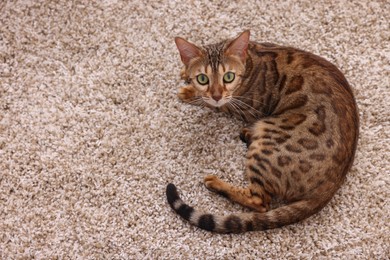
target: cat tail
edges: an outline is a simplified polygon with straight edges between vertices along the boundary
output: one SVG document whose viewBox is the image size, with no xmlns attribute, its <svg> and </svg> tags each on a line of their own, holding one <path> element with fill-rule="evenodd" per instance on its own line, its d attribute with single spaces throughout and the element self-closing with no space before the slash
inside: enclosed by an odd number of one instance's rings
<svg viewBox="0 0 390 260">
<path fill-rule="evenodd" d="M 172 209 L 179 215 L 193 225 L 205 230 L 220 233 L 239 233 L 249 231 L 265 230 L 280 227 L 298 222 L 318 212 L 326 203 L 317 204 L 316 202 L 308 200 L 302 200 L 262 213 L 256 212 L 252 212 L 233 214 L 225 216 L 220 216 L 201 212 L 183 202 L 179 196 L 175 184 L 168 184 L 166 190 L 166 194 L 168 202 Z"/>
</svg>

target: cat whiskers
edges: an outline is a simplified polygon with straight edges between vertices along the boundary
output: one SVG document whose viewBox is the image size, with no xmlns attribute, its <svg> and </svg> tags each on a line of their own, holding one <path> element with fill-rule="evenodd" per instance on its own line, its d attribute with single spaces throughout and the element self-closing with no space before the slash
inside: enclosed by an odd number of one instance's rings
<svg viewBox="0 0 390 260">
<path fill-rule="evenodd" d="M 267 105 L 263 102 L 252 98 L 253 97 L 236 96 L 232 96 L 236 99 L 242 99 L 257 103 L 258 104 L 262 106 L 263 106 Z M 250 93 L 252 92 L 247 92 Z"/>
<path fill-rule="evenodd" d="M 244 97 L 240 97 L 230 96 L 228 105 L 229 104 L 234 107 L 239 109 L 244 115 L 245 113 L 243 110 L 247 111 L 250 115 L 256 119 L 260 117 L 264 116 L 264 113 L 260 111 L 249 105 L 243 101 L 238 98 L 242 98 Z M 237 109 L 236 110 L 237 112 Z M 261 115 L 258 115 L 259 114 Z"/>
<path fill-rule="evenodd" d="M 245 123 L 246 119 L 244 116 L 245 116 L 245 112 L 244 112 L 241 110 L 239 105 L 235 104 L 234 100 L 232 99 L 234 98 L 229 97 L 228 100 L 229 101 L 225 104 L 227 105 L 234 111 L 239 115 L 240 115 L 241 118 Z"/>
<path fill-rule="evenodd" d="M 202 109 L 206 106 L 206 102 L 202 99 L 204 98 L 199 97 L 195 97 L 193 100 L 187 101 L 187 103 L 192 105 L 200 107 L 200 109 Z"/>
<path fill-rule="evenodd" d="M 257 100 L 254 99 L 250 97 L 245 97 L 239 96 L 236 98 L 240 98 L 248 100 L 258 104 L 264 107 L 268 107 L 267 112 L 267 113 L 262 112 L 263 116 L 271 114 L 270 113 L 270 111 L 272 108 L 273 107 L 261 101 Z M 247 92 L 250 93 L 255 93 L 253 92 Z"/>
</svg>

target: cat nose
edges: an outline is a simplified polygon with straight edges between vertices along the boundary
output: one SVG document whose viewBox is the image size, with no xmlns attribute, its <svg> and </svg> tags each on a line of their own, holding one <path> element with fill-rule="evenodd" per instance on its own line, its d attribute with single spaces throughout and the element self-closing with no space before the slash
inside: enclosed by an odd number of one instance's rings
<svg viewBox="0 0 390 260">
<path fill-rule="evenodd" d="M 212 95 L 212 97 L 215 101 L 219 102 L 218 101 L 222 99 L 222 95 L 218 94 L 214 94 L 216 95 Z"/>
</svg>

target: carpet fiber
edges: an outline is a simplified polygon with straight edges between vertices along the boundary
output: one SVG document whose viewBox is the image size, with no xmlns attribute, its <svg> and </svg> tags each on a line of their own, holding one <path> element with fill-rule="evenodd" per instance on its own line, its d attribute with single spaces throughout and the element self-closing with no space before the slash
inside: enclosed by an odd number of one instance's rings
<svg viewBox="0 0 390 260">
<path fill-rule="evenodd" d="M 285 258 L 370 258 L 383 259 L 389 257 L 390 211 L 389 207 L 390 105 L 390 42 L 390 6 L 387 1 L 295 1 L 291 0 L 259 1 L 184 1 L 180 4 L 175 1 L 97 1 L 22 1 L 1 0 L 0 5 L 0 259 L 50 258 L 117 259 L 163 258 L 169 259 L 204 258 L 224 259 Z M 243 123 L 228 116 L 180 103 L 175 95 L 182 83 L 179 78 L 180 59 L 172 38 L 179 35 L 201 45 L 234 36 L 245 29 L 250 29 L 254 40 L 294 46 L 322 56 L 334 63 L 344 72 L 354 90 L 360 111 L 361 133 L 355 162 L 343 187 L 320 213 L 300 223 L 274 230 L 233 235 L 212 234 L 193 227 L 175 215 L 166 202 L 165 187 L 170 181 L 176 184 L 184 200 L 194 206 L 216 213 L 238 212 L 244 209 L 205 189 L 201 181 L 206 174 L 215 174 L 227 181 L 239 184 L 243 182 L 245 147 L 237 137 Z"/>
</svg>

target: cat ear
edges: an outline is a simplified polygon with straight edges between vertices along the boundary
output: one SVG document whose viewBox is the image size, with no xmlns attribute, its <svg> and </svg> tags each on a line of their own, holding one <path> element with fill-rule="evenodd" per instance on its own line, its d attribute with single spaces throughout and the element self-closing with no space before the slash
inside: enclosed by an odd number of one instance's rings
<svg viewBox="0 0 390 260">
<path fill-rule="evenodd" d="M 225 55 L 235 55 L 239 57 L 240 57 L 241 61 L 245 62 L 247 55 L 247 51 L 249 42 L 250 32 L 251 31 L 247 30 L 243 32 L 235 39 L 229 44 L 225 51 Z"/>
<path fill-rule="evenodd" d="M 178 37 L 176 37 L 175 40 L 176 45 L 180 53 L 181 59 L 183 63 L 184 63 L 187 67 L 191 59 L 202 56 L 202 52 L 201 51 L 198 47 L 191 43 L 187 41 L 182 38 Z"/>
</svg>

